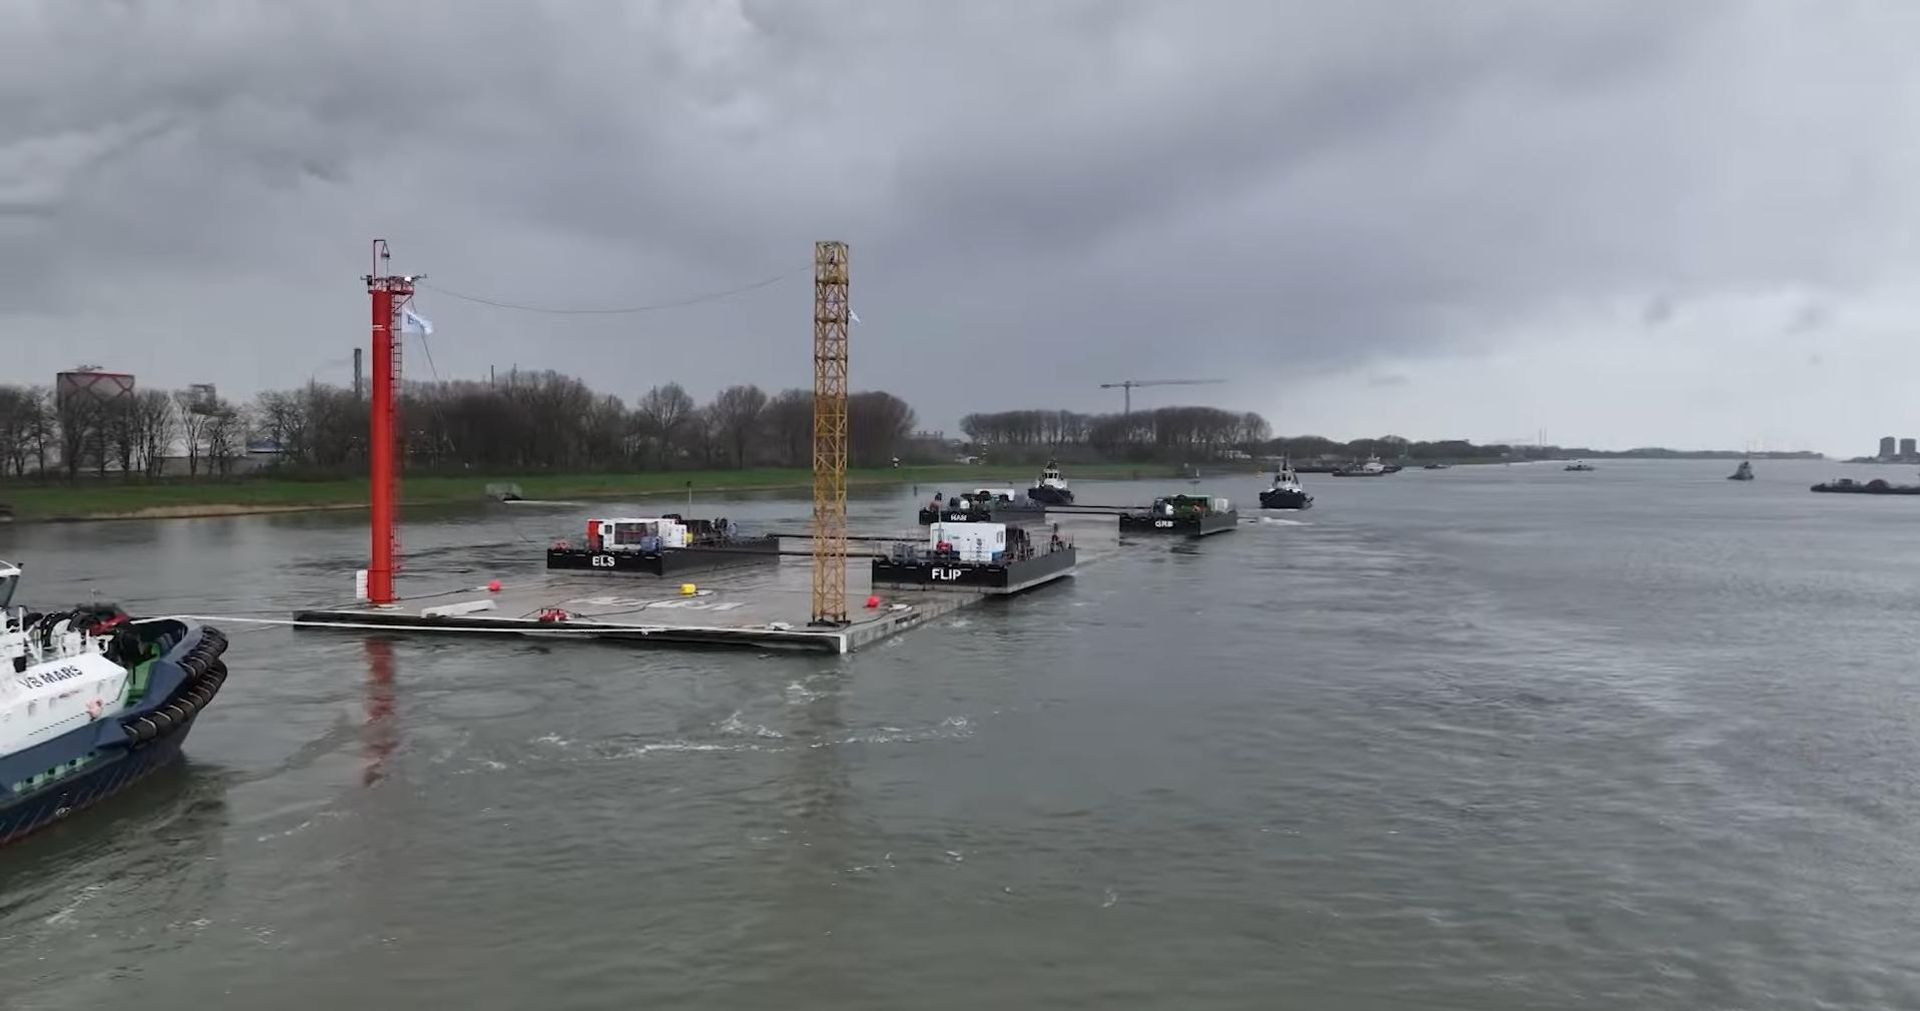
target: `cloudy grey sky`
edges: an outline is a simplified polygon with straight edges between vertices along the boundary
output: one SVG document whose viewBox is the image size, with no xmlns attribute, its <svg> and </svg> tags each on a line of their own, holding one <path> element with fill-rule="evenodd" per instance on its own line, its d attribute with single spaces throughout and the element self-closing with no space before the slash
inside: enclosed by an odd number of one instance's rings
<svg viewBox="0 0 1920 1011">
<path fill-rule="evenodd" d="M 486 0 L 7 0 L 0 5 L 0 381 L 39 381 L 83 360 L 138 373 L 144 385 L 214 381 L 229 395 L 347 376 L 346 356 L 365 339 L 367 242 L 389 238 L 398 271 L 427 271 L 430 285 L 507 301 L 578 307 L 652 304 L 794 272 L 739 298 L 633 316 L 507 312 L 423 292 L 439 374 L 479 378 L 489 366 L 564 369 L 628 399 L 669 378 L 701 395 L 734 381 L 807 384 L 812 240 L 841 237 L 853 246 L 854 385 L 900 392 L 934 425 L 975 409 L 1119 406 L 1101 380 L 1219 376 L 1225 387 L 1139 392 L 1139 405 L 1206 397 L 1267 414 L 1282 433 L 1548 439 L 1611 446 L 1651 443 L 1867 451 L 1878 434 L 1920 432 L 1908 364 L 1918 360 L 1920 5 L 1901 2 L 1370 0 L 973 0 L 709 0 L 493 2 Z"/>
</svg>

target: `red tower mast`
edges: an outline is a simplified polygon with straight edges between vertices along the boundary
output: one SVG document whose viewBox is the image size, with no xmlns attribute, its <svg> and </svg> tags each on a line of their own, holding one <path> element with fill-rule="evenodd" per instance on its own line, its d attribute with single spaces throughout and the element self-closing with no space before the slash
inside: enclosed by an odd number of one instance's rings
<svg viewBox="0 0 1920 1011">
<path fill-rule="evenodd" d="M 417 276 L 386 275 L 390 253 L 385 239 L 373 240 L 374 271 L 364 277 L 371 302 L 372 372 L 369 439 L 371 560 L 367 574 L 366 596 L 371 603 L 382 606 L 394 602 L 393 578 L 400 549 L 395 518 L 401 430 L 396 389 L 399 383 L 402 345 L 395 332 L 399 313 L 414 293 L 413 283 Z"/>
</svg>

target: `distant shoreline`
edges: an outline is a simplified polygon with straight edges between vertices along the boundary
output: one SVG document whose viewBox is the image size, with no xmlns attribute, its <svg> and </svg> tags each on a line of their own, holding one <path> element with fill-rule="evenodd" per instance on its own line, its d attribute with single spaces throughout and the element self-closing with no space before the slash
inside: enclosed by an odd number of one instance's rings
<svg viewBox="0 0 1920 1011">
<path fill-rule="evenodd" d="M 269 477 L 211 481 L 121 482 L 114 479 L 85 479 L 74 484 L 18 485 L 0 489 L 0 501 L 11 507 L 15 524 L 199 518 L 367 509 L 367 481 L 362 478 L 308 481 Z M 650 498 L 687 495 L 689 483 L 695 495 L 810 491 L 812 472 L 797 468 L 650 472 L 623 474 L 444 476 L 403 477 L 399 488 L 402 507 L 478 505 L 491 501 L 486 488 L 493 484 L 516 485 L 528 500 Z M 848 487 L 877 487 L 908 484 L 1027 487 L 1038 472 L 1032 467 L 946 465 L 849 470 Z M 1069 478 L 1120 480 L 1170 475 L 1170 468 L 1158 465 L 1101 465 L 1072 467 Z"/>
<path fill-rule="evenodd" d="M 15 524 L 204 518 L 357 510 L 367 508 L 367 481 L 363 478 L 305 480 L 277 477 L 245 477 L 222 480 L 139 482 L 86 478 L 72 484 L 12 485 L 0 490 L 0 504 L 11 507 Z M 401 506 L 415 508 L 486 503 L 489 484 L 517 485 L 528 500 L 578 500 L 637 499 L 687 495 L 689 482 L 695 495 L 809 491 L 812 472 L 799 468 L 646 472 L 615 474 L 449 476 L 426 475 L 401 479 Z M 1025 488 L 1037 471 L 1026 465 L 949 465 L 850 469 L 847 480 L 850 488 L 911 484 L 960 487 L 997 486 Z M 1406 460 L 1409 471 L 1434 462 L 1460 467 L 1551 462 L 1576 458 L 1594 460 L 1828 460 L 1819 453 L 1742 453 L 1730 451 L 1582 452 L 1518 459 L 1432 457 Z M 1069 464 L 1069 480 L 1146 480 L 1178 477 L 1168 464 Z M 1264 473 L 1261 460 L 1223 461 L 1201 469 L 1217 476 Z M 1897 461 L 1850 460 L 1841 463 L 1901 464 Z"/>
</svg>

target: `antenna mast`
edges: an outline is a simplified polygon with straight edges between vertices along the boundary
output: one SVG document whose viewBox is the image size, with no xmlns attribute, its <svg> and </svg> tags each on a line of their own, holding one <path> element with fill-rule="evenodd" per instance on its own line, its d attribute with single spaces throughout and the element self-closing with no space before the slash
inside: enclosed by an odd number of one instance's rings
<svg viewBox="0 0 1920 1011">
<path fill-rule="evenodd" d="M 390 276 L 390 251 L 384 238 L 373 240 L 373 271 L 364 277 L 370 298 L 372 363 L 371 399 L 369 413 L 370 515 L 371 561 L 367 571 L 366 598 L 375 605 L 388 605 L 394 602 L 393 579 L 399 555 L 399 538 L 394 519 L 397 500 L 402 438 L 397 393 L 400 382 L 402 342 L 396 339 L 395 323 L 401 310 L 414 293 L 415 276 Z"/>
</svg>

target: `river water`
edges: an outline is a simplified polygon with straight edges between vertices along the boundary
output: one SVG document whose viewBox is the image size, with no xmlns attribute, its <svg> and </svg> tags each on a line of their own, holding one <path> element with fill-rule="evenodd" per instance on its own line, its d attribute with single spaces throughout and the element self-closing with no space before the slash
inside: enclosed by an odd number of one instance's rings
<svg viewBox="0 0 1920 1011">
<path fill-rule="evenodd" d="M 634 651 L 619 646 L 397 639 L 232 624 L 231 681 L 189 740 L 187 762 L 138 791 L 0 853 L 0 1006 L 23 1009 L 138 1007 L 781 1008 L 1912 1008 L 1920 1005 L 1920 739 L 1914 603 L 1920 500 L 1808 495 L 1838 465 L 1761 462 L 1753 484 L 1724 481 L 1730 463 L 1604 461 L 1589 475 L 1546 466 L 1467 468 L 1354 481 L 1307 475 L 1318 506 L 1194 545 L 1148 541 L 1085 568 L 1073 583 L 974 609 L 851 658 Z M 328 514 L 0 529 L 0 557 L 24 558 L 36 600 L 116 598 L 137 611 L 269 616 L 347 595 L 365 548 L 360 516 Z M 408 518 L 411 578 L 451 584 L 534 574 L 542 548 L 600 506 L 484 510 Z M 790 528 L 808 511 L 802 500 L 761 499 L 695 509 Z M 913 490 L 856 501 L 855 526 L 902 525 Z M 1137 501 L 1151 486 L 1085 483 L 1083 500 Z M 1253 503 L 1256 477 L 1208 480 L 1206 490 Z"/>
</svg>

